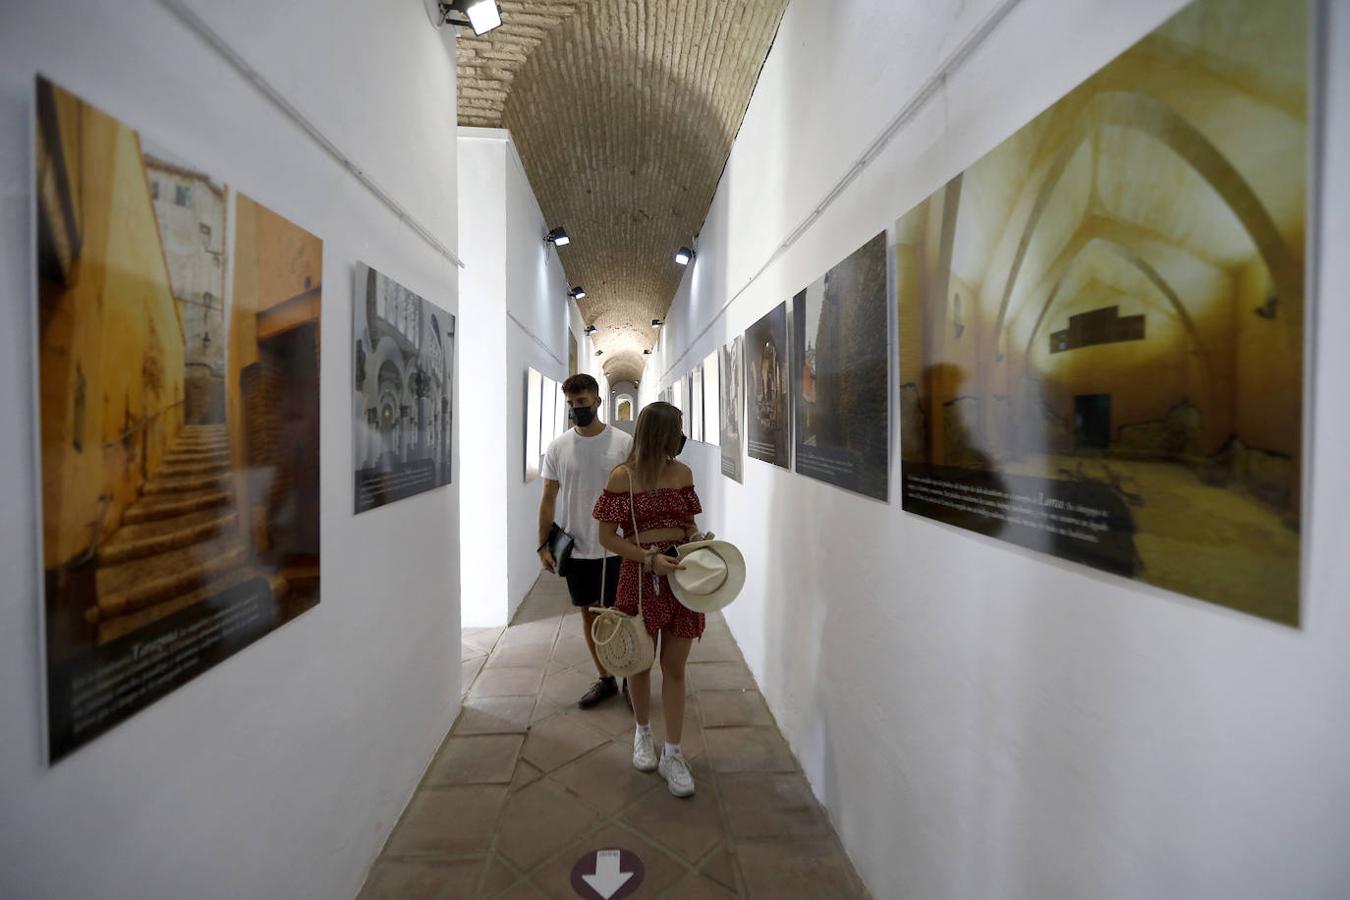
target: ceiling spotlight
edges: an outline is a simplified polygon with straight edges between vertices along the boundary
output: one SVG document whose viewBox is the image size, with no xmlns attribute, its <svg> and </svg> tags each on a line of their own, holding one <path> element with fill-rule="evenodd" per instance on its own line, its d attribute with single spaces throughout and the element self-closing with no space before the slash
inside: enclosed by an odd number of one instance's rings
<svg viewBox="0 0 1350 900">
<path fill-rule="evenodd" d="M 644 355 L 652 355 L 653 351 L 652 349 L 644 349 L 643 352 Z"/>
<path fill-rule="evenodd" d="M 603 355 L 604 351 L 599 349 L 597 349 L 594 354 L 597 357 Z"/>
<path fill-rule="evenodd" d="M 564 228 L 559 227 L 549 231 L 545 237 L 545 241 L 552 244 L 556 247 L 560 247 L 565 246 L 570 243 L 570 238 Z"/>
<path fill-rule="evenodd" d="M 680 247 L 675 254 L 675 261 L 682 266 L 686 266 L 694 259 L 696 255 L 694 251 L 687 247 Z"/>
<path fill-rule="evenodd" d="M 500 8 L 496 0 L 453 0 L 449 2 L 442 0 L 437 4 L 438 26 L 449 24 L 461 27 L 471 27 L 476 37 L 480 36 L 502 25 Z"/>
<path fill-rule="evenodd" d="M 653 328 L 659 328 L 665 324 L 663 319 L 652 319 L 651 324 Z"/>
<path fill-rule="evenodd" d="M 593 325 L 587 325 L 584 329 L 584 334 L 590 335 L 596 333 L 598 330 L 597 326 Z"/>
<path fill-rule="evenodd" d="M 569 291 L 569 296 L 576 300 L 584 299 L 587 295 L 585 291 L 582 287 L 578 286 L 573 288 Z"/>
</svg>

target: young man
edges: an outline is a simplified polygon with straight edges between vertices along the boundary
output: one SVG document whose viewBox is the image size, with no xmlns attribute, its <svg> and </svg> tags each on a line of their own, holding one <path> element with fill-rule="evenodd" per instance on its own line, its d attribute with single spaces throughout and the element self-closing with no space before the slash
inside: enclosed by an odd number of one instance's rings
<svg viewBox="0 0 1350 900">
<path fill-rule="evenodd" d="M 615 679 L 605 673 L 596 656 L 591 627 L 594 617 L 589 608 L 596 605 L 613 606 L 617 589 L 621 558 L 607 555 L 599 543 L 598 524 L 591 513 L 613 469 L 627 459 L 633 441 L 629 435 L 599 420 L 599 385 L 590 375 L 579 374 L 569 377 L 561 386 L 569 407 L 569 420 L 576 425 L 552 442 L 546 452 L 543 465 L 544 490 L 539 513 L 539 558 L 546 571 L 555 572 L 555 563 L 546 541 L 554 521 L 574 538 L 574 547 L 565 577 L 573 605 L 580 607 L 585 639 L 598 674 L 597 682 L 578 700 L 580 708 L 589 708 L 619 693 Z M 602 569 L 604 582 L 603 601 L 601 595 Z"/>
</svg>

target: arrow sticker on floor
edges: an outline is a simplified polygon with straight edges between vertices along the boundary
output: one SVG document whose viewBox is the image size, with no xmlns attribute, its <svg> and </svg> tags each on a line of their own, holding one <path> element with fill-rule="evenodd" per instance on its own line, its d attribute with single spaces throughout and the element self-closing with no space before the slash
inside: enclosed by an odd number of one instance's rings
<svg viewBox="0 0 1350 900">
<path fill-rule="evenodd" d="M 644 867 L 639 857 L 630 851 L 619 849 L 603 849 L 587 853 L 573 867 L 571 881 L 575 892 L 588 900 L 619 900 L 634 893 L 643 881 Z"/>
</svg>

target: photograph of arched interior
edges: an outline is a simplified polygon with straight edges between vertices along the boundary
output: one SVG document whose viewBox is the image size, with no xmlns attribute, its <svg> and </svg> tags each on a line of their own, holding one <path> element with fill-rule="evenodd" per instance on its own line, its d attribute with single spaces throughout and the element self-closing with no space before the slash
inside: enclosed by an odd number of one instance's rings
<svg viewBox="0 0 1350 900">
<path fill-rule="evenodd" d="M 354 384 L 355 512 L 359 513 L 452 483 L 452 430 L 455 318 L 448 312 L 367 265 L 356 266 L 354 315 L 355 319 Z"/>
<path fill-rule="evenodd" d="M 1309 53 L 1307 0 L 1200 0 L 1150 34 L 899 220 L 896 227 L 904 509 L 1280 622 L 1298 624 L 1301 504 Z"/>
</svg>

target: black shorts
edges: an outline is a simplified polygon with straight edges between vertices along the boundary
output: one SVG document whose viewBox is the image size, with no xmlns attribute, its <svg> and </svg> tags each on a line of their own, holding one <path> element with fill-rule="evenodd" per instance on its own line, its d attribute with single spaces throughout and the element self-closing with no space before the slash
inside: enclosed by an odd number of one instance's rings
<svg viewBox="0 0 1350 900">
<path fill-rule="evenodd" d="M 615 602 L 622 559 L 616 556 L 610 556 L 607 565 L 603 559 L 581 559 L 573 558 L 569 560 L 565 577 L 573 606 L 584 607 L 599 606 L 612 607 Z M 605 582 L 603 604 L 601 603 L 600 590 L 602 575 L 602 568 Z"/>
</svg>

